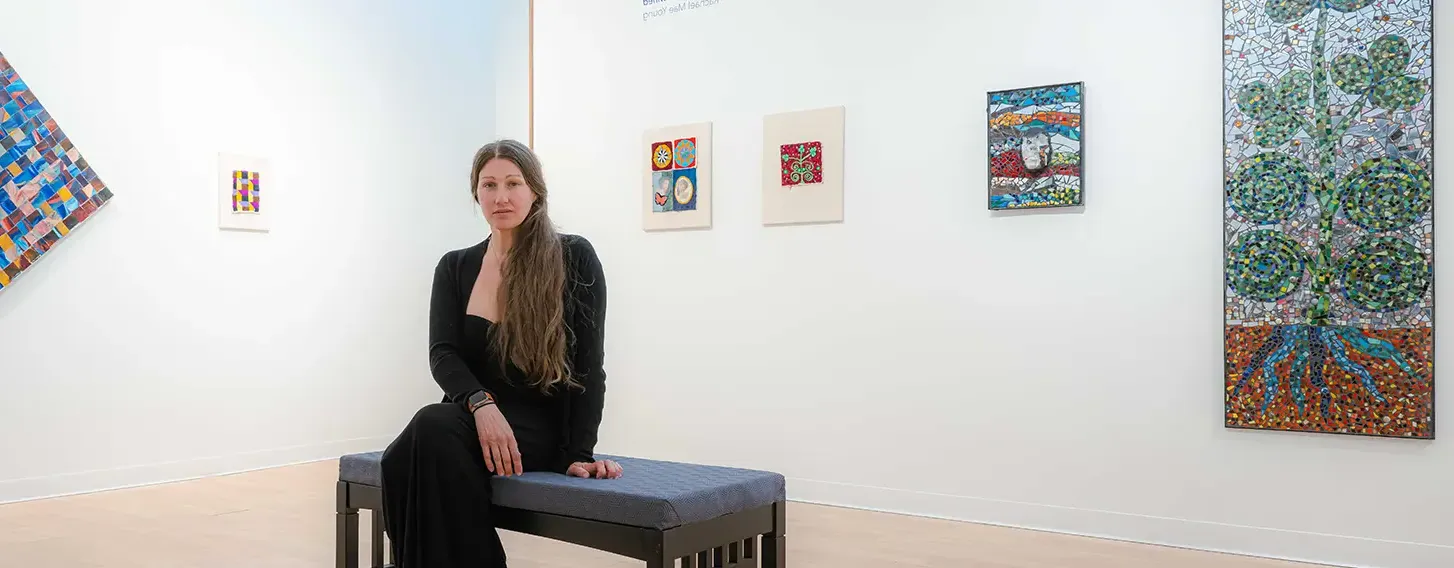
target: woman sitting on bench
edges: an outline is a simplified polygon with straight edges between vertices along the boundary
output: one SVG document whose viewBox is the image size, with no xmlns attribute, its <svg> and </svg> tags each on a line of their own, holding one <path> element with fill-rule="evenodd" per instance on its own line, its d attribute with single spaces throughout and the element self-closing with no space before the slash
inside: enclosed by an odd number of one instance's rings
<svg viewBox="0 0 1454 568">
<path fill-rule="evenodd" d="M 444 254 L 435 270 L 429 316 L 429 350 L 432 375 L 445 394 L 443 402 L 422 407 L 384 453 L 382 460 L 383 514 L 396 568 L 504 568 L 507 559 L 491 518 L 491 476 L 516 476 L 528 471 L 548 471 L 585 478 L 617 478 L 623 471 L 617 463 L 592 457 L 604 404 L 603 348 L 606 289 L 602 267 L 591 243 L 581 236 L 557 234 L 548 215 L 546 187 L 539 162 L 528 146 L 506 139 L 486 145 L 475 154 L 470 176 L 472 192 L 490 227 L 491 235 L 476 245 Z"/>
</svg>

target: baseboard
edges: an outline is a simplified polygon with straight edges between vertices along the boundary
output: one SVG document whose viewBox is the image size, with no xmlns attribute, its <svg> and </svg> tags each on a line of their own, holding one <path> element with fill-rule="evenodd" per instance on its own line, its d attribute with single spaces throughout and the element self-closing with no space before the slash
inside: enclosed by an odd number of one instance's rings
<svg viewBox="0 0 1454 568">
<path fill-rule="evenodd" d="M 1433 568 L 1454 566 L 1454 546 L 1381 540 L 1200 521 L 930 493 L 793 478 L 788 479 L 789 498 L 793 501 L 1044 531 L 1099 538 L 1353 568 Z"/>
<path fill-rule="evenodd" d="M 303 445 L 245 453 L 110 469 L 78 472 L 50 476 L 9 480 L 0 480 L 0 504 L 136 487 L 230 474 L 337 458 L 343 454 L 380 450 L 390 441 L 387 437 L 354 439 Z"/>
</svg>

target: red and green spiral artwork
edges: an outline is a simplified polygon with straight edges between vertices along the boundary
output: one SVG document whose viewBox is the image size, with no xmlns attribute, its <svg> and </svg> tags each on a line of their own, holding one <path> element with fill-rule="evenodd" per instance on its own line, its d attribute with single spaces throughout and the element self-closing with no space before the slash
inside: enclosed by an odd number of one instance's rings
<svg viewBox="0 0 1454 568">
<path fill-rule="evenodd" d="M 790 187 L 804 185 L 823 183 L 823 147 L 820 141 L 804 142 L 781 145 L 781 179 L 783 187 Z"/>
</svg>

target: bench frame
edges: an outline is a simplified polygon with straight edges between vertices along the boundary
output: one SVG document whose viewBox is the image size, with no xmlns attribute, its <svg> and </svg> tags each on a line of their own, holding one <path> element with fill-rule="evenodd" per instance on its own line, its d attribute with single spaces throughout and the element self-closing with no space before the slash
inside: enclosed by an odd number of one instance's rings
<svg viewBox="0 0 1454 568">
<path fill-rule="evenodd" d="M 497 506 L 492 511 L 497 528 L 566 542 L 645 561 L 647 568 L 673 568 L 681 558 L 681 568 L 744 568 L 758 565 L 760 551 L 761 568 L 786 568 L 786 501 L 778 501 L 773 504 L 704 521 L 660 530 Z M 359 510 L 371 510 L 371 567 L 385 568 L 384 524 L 381 511 L 383 499 L 381 488 L 339 480 L 337 487 L 336 540 L 336 568 L 359 568 L 360 537 Z"/>
</svg>

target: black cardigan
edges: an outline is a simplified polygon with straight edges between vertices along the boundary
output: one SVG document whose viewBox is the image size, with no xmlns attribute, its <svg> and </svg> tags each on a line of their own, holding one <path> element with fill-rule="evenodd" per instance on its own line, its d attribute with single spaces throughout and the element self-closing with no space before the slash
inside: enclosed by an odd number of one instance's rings
<svg viewBox="0 0 1454 568">
<path fill-rule="evenodd" d="M 604 370 L 604 331 L 607 291 L 602 265 L 592 245 L 586 238 L 575 235 L 561 235 L 566 268 L 565 313 L 571 372 L 584 389 L 562 388 L 556 396 L 562 397 L 563 427 L 562 445 L 553 462 L 555 472 L 563 473 L 573 462 L 593 462 L 599 427 L 603 414 L 606 374 Z M 465 347 L 461 339 L 467 302 L 479 273 L 489 238 L 475 245 L 446 253 L 437 264 L 432 288 L 429 321 L 429 351 L 432 376 L 444 392 L 444 401 L 463 405 L 469 394 L 483 389 L 482 382 L 470 371 L 459 351 Z"/>
</svg>

